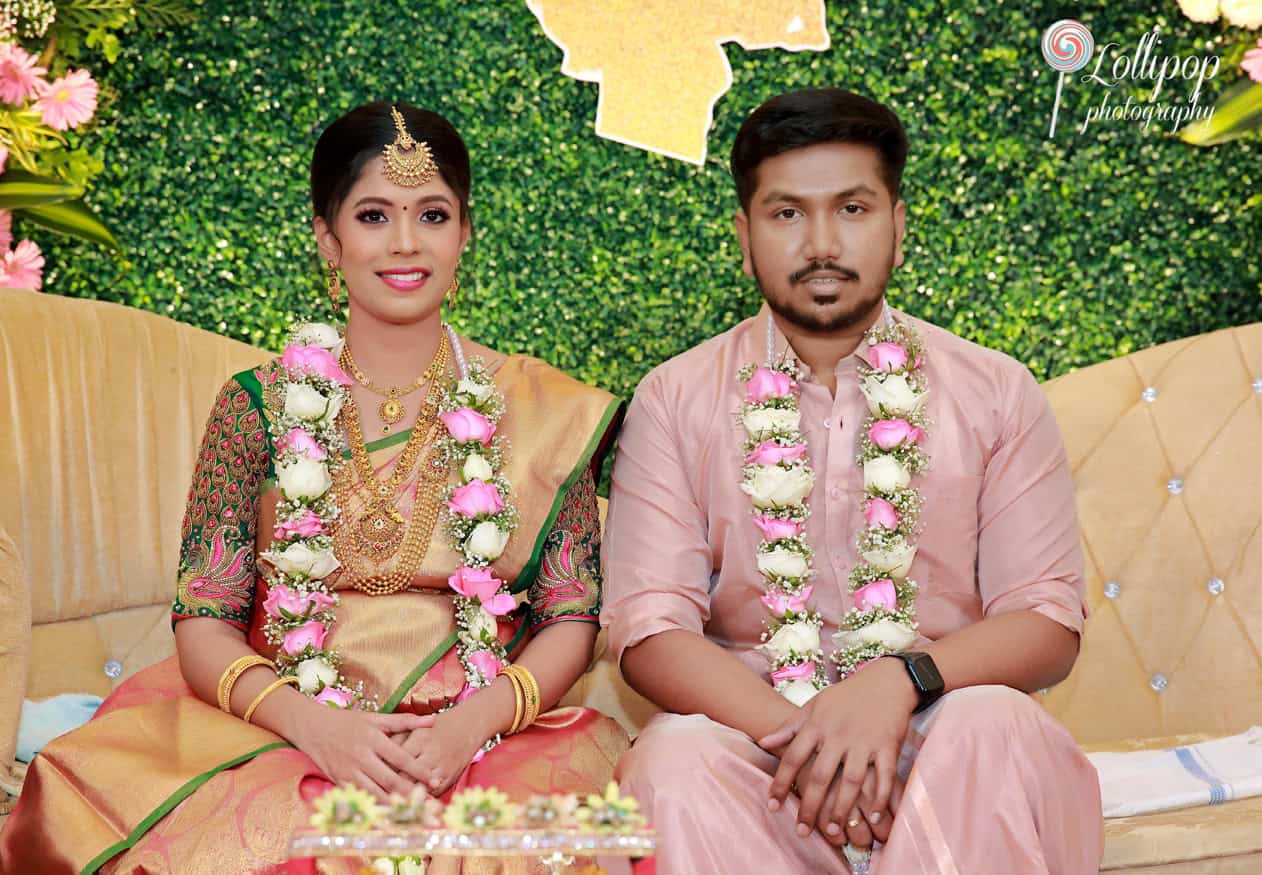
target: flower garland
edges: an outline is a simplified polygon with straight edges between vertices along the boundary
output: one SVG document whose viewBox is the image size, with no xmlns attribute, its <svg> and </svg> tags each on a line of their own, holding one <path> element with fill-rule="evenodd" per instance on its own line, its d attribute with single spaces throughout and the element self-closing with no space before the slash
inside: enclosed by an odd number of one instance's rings
<svg viewBox="0 0 1262 875">
<path fill-rule="evenodd" d="M 466 361 L 457 337 L 450 333 L 461 378 L 452 390 L 447 391 L 441 400 L 439 418 L 446 431 L 436 447 L 443 460 L 459 469 L 461 485 L 449 487 L 444 494 L 445 528 L 453 549 L 462 556 L 462 564 L 447 580 L 455 594 L 456 649 L 466 675 L 466 684 L 456 700 L 457 704 L 493 682 L 508 663 L 508 654 L 498 638 L 498 620 L 516 609 L 517 603 L 506 582 L 497 578 L 488 566 L 504 552 L 511 534 L 519 522 L 519 514 L 511 502 L 511 485 L 501 474 L 508 442 L 496 430 L 506 408 L 503 395 L 480 360 Z M 479 753 L 478 759 L 498 741 L 493 738 Z"/>
<path fill-rule="evenodd" d="M 924 501 L 919 490 L 911 485 L 911 477 L 926 472 L 929 460 L 922 446 L 930 424 L 923 409 L 929 386 L 923 373 L 924 349 L 917 332 L 908 325 L 894 324 L 869 331 L 871 366 L 859 362 L 860 388 L 870 409 L 862 428 L 858 461 L 862 466 L 865 492 L 861 506 L 866 526 L 857 533 L 856 544 L 861 561 L 849 575 L 849 589 L 854 605 L 843 619 L 840 630 L 833 636 L 837 649 L 833 656 L 843 678 L 873 659 L 903 650 L 915 643 L 918 628 L 915 605 L 918 585 L 908 577 L 917 549 L 914 542 Z"/>
<path fill-rule="evenodd" d="M 342 338 L 332 326 L 311 323 L 296 331 L 270 381 L 269 396 L 277 400 L 268 414 L 277 454 L 276 469 L 281 492 L 273 547 L 261 555 L 274 569 L 264 607 L 266 640 L 278 647 L 277 663 L 281 675 L 297 675 L 301 691 L 335 707 L 375 707 L 364 698 L 362 681 L 352 686 L 340 672 L 338 653 L 324 645 L 340 598 L 323 581 L 339 567 L 329 532 L 339 513 L 331 488 L 345 442 L 336 421 L 352 382 L 336 362 Z M 457 335 L 445 324 L 461 377 L 442 393 L 438 415 L 444 429 L 435 449 L 441 462 L 459 469 L 461 484 L 448 487 L 443 494 L 447 535 L 463 562 L 447 580 L 454 593 L 458 653 L 467 678 L 456 704 L 493 682 L 508 662 L 508 654 L 498 638 L 498 620 L 518 606 L 506 583 L 495 577 L 488 565 L 502 554 L 520 517 L 510 501 L 511 485 L 501 474 L 508 442 L 496 432 L 507 405 L 481 360 L 466 361 Z M 495 744 L 494 738 L 479 755 Z"/>
<path fill-rule="evenodd" d="M 870 409 L 862 430 L 858 460 L 864 471 L 863 515 L 868 525 L 856 535 L 862 562 L 851 572 L 849 590 L 854 607 L 846 613 L 834 641 L 838 649 L 832 656 L 843 678 L 862 667 L 868 660 L 909 647 L 916 637 L 915 582 L 907 579 L 916 549 L 912 542 L 923 501 L 909 479 L 927 468 L 928 459 L 921 447 L 928 424 L 922 409 L 928 387 L 921 371 L 924 349 L 916 332 L 905 324 L 871 329 L 866 335 L 872 366 L 859 366 L 859 384 Z M 792 359 L 775 360 L 773 323 L 768 316 L 766 366 L 747 365 L 738 372 L 746 393 L 740 416 L 746 432 L 741 488 L 753 500 L 753 522 L 763 536 L 757 550 L 757 565 L 767 584 L 761 601 L 770 614 L 759 648 L 769 660 L 771 680 L 777 692 L 801 706 L 828 685 L 820 642 L 821 615 L 810 607 L 813 551 L 804 534 L 815 477 L 800 428 L 800 369 Z"/>
<path fill-rule="evenodd" d="M 276 474 L 281 493 L 272 547 L 259 555 L 273 567 L 264 606 L 266 639 L 277 648 L 276 663 L 280 676 L 297 676 L 300 691 L 321 703 L 341 708 L 374 706 L 364 698 L 362 681 L 352 686 L 341 673 L 338 652 L 325 644 L 339 598 L 324 582 L 341 565 L 335 556 L 330 531 L 339 514 L 331 487 L 345 442 L 336 421 L 352 382 L 338 365 L 336 350 L 343 341 L 334 327 L 323 324 L 307 324 L 295 330 L 267 384 L 269 428 L 276 451 Z"/>
</svg>

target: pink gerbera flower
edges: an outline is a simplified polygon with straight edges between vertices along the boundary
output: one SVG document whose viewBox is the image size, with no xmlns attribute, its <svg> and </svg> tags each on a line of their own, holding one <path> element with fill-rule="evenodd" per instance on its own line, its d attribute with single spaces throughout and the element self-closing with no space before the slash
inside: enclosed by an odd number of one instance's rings
<svg viewBox="0 0 1262 875">
<path fill-rule="evenodd" d="M 45 261 L 37 244 L 29 240 L 22 240 L 13 251 L 5 252 L 0 262 L 0 286 L 39 291 L 42 285 L 42 274 Z"/>
<path fill-rule="evenodd" d="M 6 167 L 9 154 L 9 149 L 0 146 L 0 175 L 4 172 Z"/>
<path fill-rule="evenodd" d="M 91 119 L 97 107 L 98 86 L 87 70 L 75 70 L 49 84 L 37 101 L 36 105 L 42 114 L 43 123 L 54 129 L 62 131 L 79 126 Z"/>
<path fill-rule="evenodd" d="M 1245 54 L 1241 64 L 1242 70 L 1248 74 L 1253 81 L 1262 84 L 1262 38 L 1259 38 L 1257 46 L 1248 50 Z"/>
<path fill-rule="evenodd" d="M 0 100 L 14 106 L 20 106 L 30 97 L 39 95 L 47 85 L 43 77 L 46 72 L 45 68 L 36 65 L 37 58 L 16 44 L 2 44 L 0 48 Z"/>
<path fill-rule="evenodd" d="M 8 251 L 12 243 L 12 215 L 10 211 L 4 210 L 0 210 L 0 249 Z"/>
</svg>

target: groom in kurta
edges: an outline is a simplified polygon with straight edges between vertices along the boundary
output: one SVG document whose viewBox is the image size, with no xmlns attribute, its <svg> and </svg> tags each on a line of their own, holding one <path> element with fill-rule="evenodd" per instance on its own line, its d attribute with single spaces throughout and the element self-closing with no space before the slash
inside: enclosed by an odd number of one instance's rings
<svg viewBox="0 0 1262 875">
<path fill-rule="evenodd" d="M 878 875 L 1096 873 L 1103 848 L 1097 775 L 1066 731 L 1027 694 L 1064 680 L 1076 660 L 1085 615 L 1083 566 L 1070 470 L 1057 426 L 1039 386 L 1024 365 L 889 307 L 884 296 L 891 272 L 902 264 L 906 212 L 899 190 L 908 147 L 905 131 L 888 107 L 841 89 L 813 89 L 781 95 L 758 108 L 739 130 L 730 161 L 740 207 L 734 219 L 746 273 L 755 279 L 766 302 L 760 313 L 653 370 L 638 387 L 620 437 L 606 532 L 606 598 L 602 620 L 628 683 L 662 707 L 618 766 L 623 786 L 640 800 L 659 832 L 658 871 L 665 873 L 840 873 L 867 868 Z M 792 400 L 806 455 L 771 444 L 771 457 L 814 472 L 799 541 L 811 545 L 810 582 L 798 602 L 767 586 L 800 578 L 800 563 L 768 561 L 769 516 L 793 517 L 794 484 L 784 480 L 785 504 L 748 480 L 751 405 L 785 387 L 771 377 L 755 388 L 738 371 L 796 363 Z M 874 560 L 856 544 L 856 533 L 894 524 L 906 513 L 918 515 L 911 563 L 862 593 L 850 573 Z M 907 445 L 890 453 L 924 453 L 928 466 L 887 483 L 856 460 L 879 455 L 889 436 L 871 434 L 869 414 L 903 408 L 926 428 L 894 436 Z M 800 629 L 814 610 L 822 623 L 816 653 L 897 651 L 853 665 L 825 658 L 803 664 Z M 871 345 L 872 331 L 915 337 L 923 349 L 914 363 Z M 905 496 L 909 474 L 920 503 L 886 507 L 871 501 L 877 495 Z M 790 625 L 796 637 L 761 644 L 764 631 Z M 895 620 L 908 598 L 919 626 Z"/>
</svg>

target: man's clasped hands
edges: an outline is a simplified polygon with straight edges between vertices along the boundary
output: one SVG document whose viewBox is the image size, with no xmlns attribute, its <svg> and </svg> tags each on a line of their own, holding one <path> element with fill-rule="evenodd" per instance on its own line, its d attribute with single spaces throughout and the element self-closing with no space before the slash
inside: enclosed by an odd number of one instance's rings
<svg viewBox="0 0 1262 875">
<path fill-rule="evenodd" d="M 839 683 L 820 691 L 776 731 L 758 740 L 759 746 L 781 758 L 770 789 L 769 809 L 779 811 L 791 791 L 800 799 L 797 832 L 804 838 L 815 828 L 833 845 L 869 849 L 874 841 L 887 842 L 904 788 L 895 768 L 917 698 L 901 663 L 892 659 L 880 659 Z"/>
</svg>

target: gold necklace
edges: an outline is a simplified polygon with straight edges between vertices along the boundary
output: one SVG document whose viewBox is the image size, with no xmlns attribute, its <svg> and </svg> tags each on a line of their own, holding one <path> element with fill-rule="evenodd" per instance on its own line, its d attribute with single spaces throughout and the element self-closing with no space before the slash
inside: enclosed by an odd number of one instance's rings
<svg viewBox="0 0 1262 875">
<path fill-rule="evenodd" d="M 359 565 L 353 558 L 366 555 L 380 561 L 400 552 L 398 568 L 383 575 L 354 574 L 352 567 L 351 586 L 370 595 L 392 594 L 408 587 L 426 554 L 440 510 L 441 486 L 448 473 L 446 464 L 430 450 L 423 465 L 411 520 L 406 523 L 394 503 L 394 496 L 414 466 L 422 448 L 428 442 L 436 424 L 441 387 L 435 378 L 403 452 L 386 482 L 377 481 L 368 457 L 357 406 L 349 396 L 342 410 L 355 472 L 368 495 L 368 509 L 354 523 L 337 525 L 334 536 L 341 534 L 350 548 L 346 557 L 348 566 Z M 342 465 L 335 474 L 335 485 L 342 496 L 348 496 L 353 488 L 350 466 Z M 436 360 L 436 374 L 443 374 L 449 361 L 447 338 L 443 337 Z"/>
<path fill-rule="evenodd" d="M 382 434 L 389 434 L 394 426 L 403 418 L 404 409 L 400 399 L 414 392 L 443 370 L 445 363 L 440 367 L 439 358 L 447 341 L 445 334 L 440 339 L 439 348 L 428 368 L 411 383 L 400 386 L 380 386 L 370 381 L 354 361 L 348 342 L 344 344 L 343 351 L 344 366 L 360 386 L 385 399 L 378 405 L 377 412 L 382 424 Z"/>
</svg>

